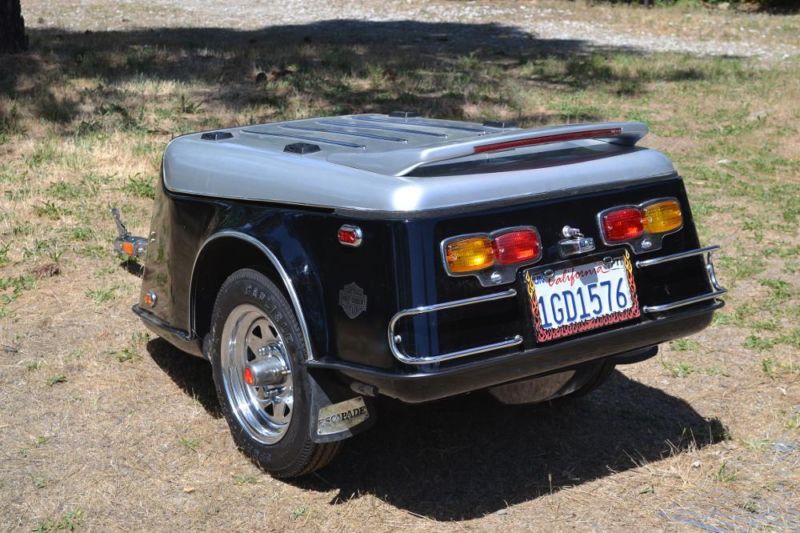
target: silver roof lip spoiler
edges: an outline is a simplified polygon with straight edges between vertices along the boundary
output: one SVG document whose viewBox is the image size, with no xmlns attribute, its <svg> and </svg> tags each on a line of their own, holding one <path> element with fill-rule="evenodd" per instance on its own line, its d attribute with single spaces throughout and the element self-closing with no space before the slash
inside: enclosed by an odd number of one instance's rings
<svg viewBox="0 0 800 533">
<path fill-rule="evenodd" d="M 614 144 L 633 145 L 647 133 L 646 125 L 635 122 L 610 122 L 521 129 L 506 123 L 479 123 L 425 118 L 369 114 L 305 119 L 216 130 L 220 135 L 202 137 L 204 131 L 179 137 L 168 143 L 163 160 L 163 184 L 170 192 L 294 205 L 376 212 L 411 213 L 496 202 L 549 197 L 571 191 L 605 188 L 675 175 L 673 164 L 664 154 L 652 149 L 614 149 Z M 546 167 L 487 173 L 480 163 L 464 174 L 417 177 L 411 170 L 428 164 L 435 175 L 437 162 L 475 161 L 528 153 L 535 158 L 537 154 L 590 145 L 592 150 L 610 155 L 589 161 L 570 156 Z M 288 145 L 303 142 L 317 149 L 299 153 L 287 149 Z"/>
<path fill-rule="evenodd" d="M 647 126 L 639 122 L 607 122 L 556 126 L 534 129 L 514 129 L 465 139 L 459 142 L 450 142 L 437 145 L 370 153 L 335 153 L 328 156 L 328 161 L 347 166 L 353 166 L 364 170 L 397 176 L 403 176 L 422 165 L 450 160 L 482 153 L 488 153 L 520 147 L 589 139 L 598 140 L 629 146 L 633 146 L 649 132 Z M 404 123 L 398 119 L 398 124 Z"/>
</svg>

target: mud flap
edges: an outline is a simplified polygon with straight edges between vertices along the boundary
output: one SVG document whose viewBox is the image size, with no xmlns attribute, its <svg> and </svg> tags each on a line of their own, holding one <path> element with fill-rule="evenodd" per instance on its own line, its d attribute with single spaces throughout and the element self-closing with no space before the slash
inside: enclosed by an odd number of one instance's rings
<svg viewBox="0 0 800 533">
<path fill-rule="evenodd" d="M 310 396 L 311 415 L 309 419 L 309 435 L 314 442 L 321 443 L 339 441 L 353 436 L 373 426 L 376 421 L 376 412 L 374 401 L 370 398 L 357 394 L 333 378 L 328 371 L 317 369 L 308 369 Z"/>
</svg>

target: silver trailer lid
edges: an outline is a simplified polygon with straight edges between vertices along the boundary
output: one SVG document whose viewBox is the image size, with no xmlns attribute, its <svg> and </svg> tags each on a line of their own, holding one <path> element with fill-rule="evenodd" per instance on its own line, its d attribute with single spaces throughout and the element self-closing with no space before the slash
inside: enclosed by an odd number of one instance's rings
<svg viewBox="0 0 800 533">
<path fill-rule="evenodd" d="M 621 183 L 674 173 L 670 160 L 654 150 L 620 150 L 612 157 L 578 158 L 556 166 L 485 173 L 480 163 L 514 155 L 536 158 L 558 150 L 601 151 L 610 144 L 632 146 L 648 132 L 645 124 L 630 122 L 565 125 L 526 130 L 499 124 L 483 124 L 416 117 L 370 114 L 300 120 L 227 129 L 178 137 L 168 145 L 164 158 L 164 183 L 169 190 L 197 195 L 347 209 L 413 212 L 525 197 L 562 194 L 570 189 L 605 188 Z M 436 170 L 454 162 L 474 165 L 476 173 L 436 176 Z M 426 177 L 412 175 L 422 169 Z"/>
</svg>

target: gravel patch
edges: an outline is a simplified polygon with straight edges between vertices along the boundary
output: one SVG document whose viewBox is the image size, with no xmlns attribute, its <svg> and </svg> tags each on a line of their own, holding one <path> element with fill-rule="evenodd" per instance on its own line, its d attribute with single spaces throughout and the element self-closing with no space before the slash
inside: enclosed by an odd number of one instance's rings
<svg viewBox="0 0 800 533">
<path fill-rule="evenodd" d="M 581 3 L 467 2 L 410 0 L 386 2 L 362 2 L 343 0 L 324 2 L 309 2 L 301 0 L 229 0 L 223 5 L 207 0 L 119 0 L 113 3 L 106 0 L 64 0 L 54 5 L 50 0 L 24 0 L 23 11 L 30 27 L 56 27 L 78 31 L 118 30 L 149 27 L 216 27 L 251 30 L 280 26 L 307 25 L 323 21 L 342 20 L 383 22 L 411 20 L 422 23 L 478 25 L 494 24 L 518 32 L 538 41 L 579 42 L 588 47 L 636 49 L 645 52 L 678 52 L 706 56 L 734 56 L 781 60 L 800 55 L 800 40 L 795 44 L 792 39 L 776 42 L 765 32 L 734 25 L 748 15 L 698 14 L 711 20 L 703 29 L 712 32 L 712 36 L 681 35 L 681 13 L 672 12 L 667 16 L 676 17 L 674 35 L 654 35 L 646 24 L 632 24 L 624 32 L 594 17 L 588 8 Z M 772 26 L 777 27 L 781 24 L 761 15 L 752 15 Z M 362 23 L 357 29 L 366 39 L 368 31 Z M 382 24 L 378 31 L 391 30 L 391 24 Z M 486 39 L 486 27 L 480 37 Z M 348 33 L 347 38 L 359 37 Z"/>
</svg>

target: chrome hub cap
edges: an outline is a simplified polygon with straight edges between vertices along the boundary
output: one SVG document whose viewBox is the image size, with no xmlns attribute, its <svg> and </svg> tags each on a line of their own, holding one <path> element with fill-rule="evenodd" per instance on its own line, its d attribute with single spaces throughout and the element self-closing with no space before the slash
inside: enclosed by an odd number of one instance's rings
<svg viewBox="0 0 800 533">
<path fill-rule="evenodd" d="M 284 436 L 291 420 L 293 408 L 293 395 L 291 361 L 280 334 L 271 319 L 258 307 L 248 304 L 242 304 L 233 309 L 225 322 L 221 339 L 221 370 L 224 388 L 234 415 L 241 426 L 254 440 L 266 444 L 275 444 Z"/>
</svg>

